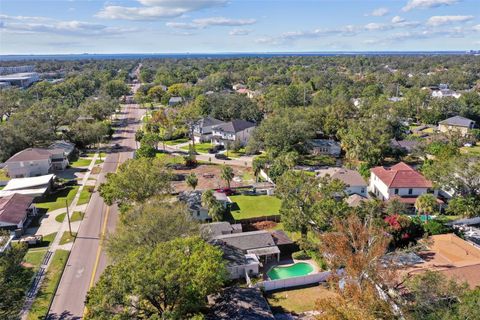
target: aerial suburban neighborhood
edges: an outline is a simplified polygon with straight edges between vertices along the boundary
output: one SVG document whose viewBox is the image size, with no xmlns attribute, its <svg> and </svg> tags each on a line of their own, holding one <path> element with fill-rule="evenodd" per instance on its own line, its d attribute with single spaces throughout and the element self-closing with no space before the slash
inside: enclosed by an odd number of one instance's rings
<svg viewBox="0 0 480 320">
<path fill-rule="evenodd" d="M 480 319 L 480 52 L 463 46 L 479 44 L 478 2 L 449 0 L 348 1 L 234 1 L 218 0 L 196 1 L 132 0 L 121 2 L 4 1 L 0 7 L 0 320 L 125 320 L 214 320 L 218 319 L 337 320 L 455 320 Z M 349 22 L 341 27 L 330 19 Z M 453 15 L 454 8 L 466 15 Z"/>
</svg>

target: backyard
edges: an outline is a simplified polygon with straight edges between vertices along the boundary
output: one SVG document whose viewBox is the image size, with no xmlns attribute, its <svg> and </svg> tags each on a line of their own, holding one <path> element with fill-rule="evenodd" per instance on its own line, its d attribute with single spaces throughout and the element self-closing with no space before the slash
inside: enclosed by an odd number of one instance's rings
<svg viewBox="0 0 480 320">
<path fill-rule="evenodd" d="M 299 314 L 303 312 L 316 310 L 316 301 L 321 298 L 335 297 L 335 293 L 321 286 L 315 286 L 300 289 L 277 292 L 267 294 L 267 300 L 271 307 L 273 313 L 294 313 Z"/>
<path fill-rule="evenodd" d="M 273 196 L 263 195 L 252 196 L 242 195 L 237 196 L 229 196 L 233 203 L 231 207 L 231 213 L 234 219 L 237 220 L 258 217 L 275 215 L 279 214 L 279 210 L 281 205 L 281 200 Z"/>
<path fill-rule="evenodd" d="M 461 147 L 459 152 L 471 155 L 475 155 L 480 156 L 480 143 L 478 143 L 474 146 L 470 147 Z M 0 179 L 1 181 L 1 177 Z"/>
</svg>

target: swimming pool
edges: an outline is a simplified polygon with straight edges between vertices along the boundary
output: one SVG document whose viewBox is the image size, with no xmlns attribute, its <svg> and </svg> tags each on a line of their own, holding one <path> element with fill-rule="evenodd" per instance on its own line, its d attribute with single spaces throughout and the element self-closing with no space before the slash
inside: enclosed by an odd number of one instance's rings
<svg viewBox="0 0 480 320">
<path fill-rule="evenodd" d="M 312 265 L 308 263 L 303 262 L 299 262 L 289 266 L 278 266 L 271 269 L 267 272 L 268 277 L 272 280 L 283 279 L 295 277 L 304 276 L 309 274 L 315 270 Z"/>
</svg>

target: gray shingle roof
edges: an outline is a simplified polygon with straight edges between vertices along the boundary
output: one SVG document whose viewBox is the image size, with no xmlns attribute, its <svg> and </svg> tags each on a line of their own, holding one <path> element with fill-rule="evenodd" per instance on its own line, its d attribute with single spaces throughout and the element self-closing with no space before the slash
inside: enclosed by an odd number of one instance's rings
<svg viewBox="0 0 480 320">
<path fill-rule="evenodd" d="M 209 127 L 215 125 L 219 125 L 224 123 L 223 121 L 216 119 L 212 117 L 203 117 L 199 122 L 199 127 L 203 128 L 205 127 Z"/>
<path fill-rule="evenodd" d="M 229 245 L 231 245 L 245 251 L 250 249 L 254 249 L 266 247 L 275 246 L 275 243 L 271 235 L 268 231 L 254 231 L 250 232 L 245 232 L 233 234 L 224 235 L 220 235 L 215 238 L 218 240 L 220 240 Z"/>
<path fill-rule="evenodd" d="M 215 126 L 215 130 L 236 133 L 242 131 L 248 128 L 255 127 L 255 123 L 243 120 L 237 119 L 226 123 Z"/>
<path fill-rule="evenodd" d="M 227 319 L 232 320 L 271 320 L 275 319 L 266 300 L 262 295 L 260 290 L 256 288 L 250 288 L 230 287 L 225 289 L 218 295 L 209 297 L 214 303 L 206 317 L 207 320 Z"/>
<path fill-rule="evenodd" d="M 21 151 L 17 153 L 10 158 L 6 161 L 7 165 L 9 162 L 26 161 L 45 160 L 51 158 L 52 154 L 51 150 L 40 148 L 29 148 Z"/>
<path fill-rule="evenodd" d="M 470 127 L 471 123 L 474 122 L 474 121 L 464 117 L 459 116 L 456 116 L 449 118 L 439 122 L 439 124 L 455 126 L 468 127 Z"/>
</svg>

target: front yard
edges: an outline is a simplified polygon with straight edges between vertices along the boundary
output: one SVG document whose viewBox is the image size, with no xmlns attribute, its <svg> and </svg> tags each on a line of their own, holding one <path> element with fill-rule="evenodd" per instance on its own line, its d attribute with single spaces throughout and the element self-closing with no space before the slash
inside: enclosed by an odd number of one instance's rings
<svg viewBox="0 0 480 320">
<path fill-rule="evenodd" d="M 42 262 L 47 251 L 47 249 L 46 248 L 42 248 L 38 249 L 36 248 L 32 248 L 28 250 L 23 259 L 23 264 L 25 267 L 32 268 L 33 272 L 37 272 Z"/>
<path fill-rule="evenodd" d="M 267 300 L 271 307 L 273 313 L 294 313 L 299 314 L 308 311 L 317 310 L 316 305 L 317 299 L 334 297 L 337 294 L 321 286 L 315 286 L 300 289 L 290 290 L 267 294 L 266 296 Z"/>
<path fill-rule="evenodd" d="M 65 208 L 66 204 L 65 199 L 68 203 L 70 205 L 74 198 L 79 188 L 77 185 L 73 187 L 69 187 L 62 190 L 57 191 L 51 194 L 44 197 L 36 202 L 35 205 L 37 208 L 46 209 L 47 211 L 51 211 L 56 210 L 61 208 Z"/>
<path fill-rule="evenodd" d="M 190 141 L 190 140 L 191 139 L 183 137 L 185 138 L 180 138 L 172 140 L 165 141 L 165 145 L 172 146 Z M 163 143 L 164 142 L 160 142 L 159 145 L 162 145 Z"/>
<path fill-rule="evenodd" d="M 10 180 L 10 177 L 8 177 L 7 172 L 4 170 L 0 170 L 0 181 L 6 181 Z"/>
<path fill-rule="evenodd" d="M 480 156 L 480 143 L 478 143 L 474 146 L 470 147 L 462 147 L 460 148 L 460 152 L 466 154 Z M 2 180 L 1 177 L 0 180 Z"/>
<path fill-rule="evenodd" d="M 263 195 L 252 196 L 242 195 L 236 196 L 229 196 L 233 203 L 231 209 L 231 213 L 234 219 L 237 220 L 258 217 L 275 215 L 279 214 L 279 210 L 281 205 L 281 200 L 273 196 Z"/>
<path fill-rule="evenodd" d="M 70 162 L 70 166 L 75 168 L 84 167 L 88 167 L 90 164 L 92 160 L 92 159 L 83 158 L 79 158 L 79 159 L 71 163 Z"/>
<path fill-rule="evenodd" d="M 196 152 L 201 153 L 208 153 L 208 150 L 212 148 L 213 146 L 211 143 L 207 142 L 205 143 L 197 143 L 195 144 L 195 148 Z M 182 146 L 181 149 L 187 151 L 189 150 L 189 145 L 186 146 Z"/>
</svg>

